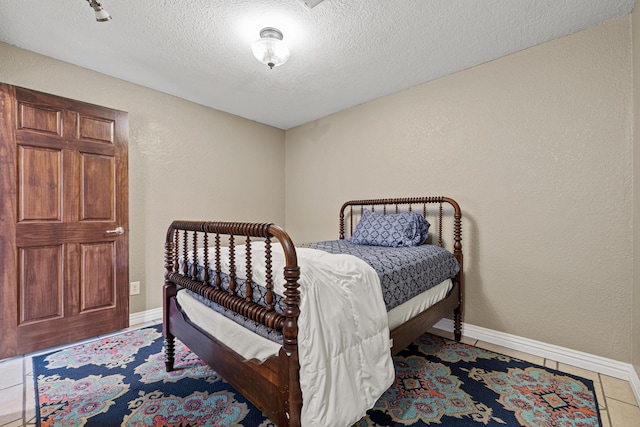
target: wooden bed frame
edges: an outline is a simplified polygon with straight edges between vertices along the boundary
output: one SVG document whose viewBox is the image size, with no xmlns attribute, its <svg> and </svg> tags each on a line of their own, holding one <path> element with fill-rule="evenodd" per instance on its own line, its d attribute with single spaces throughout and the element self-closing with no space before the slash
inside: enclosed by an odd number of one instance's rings
<svg viewBox="0 0 640 427">
<path fill-rule="evenodd" d="M 303 402 L 300 388 L 297 340 L 300 293 L 298 282 L 300 275 L 295 247 L 292 240 L 284 230 L 272 224 L 225 222 L 174 221 L 168 229 L 165 246 L 165 270 L 163 328 L 165 339 L 165 361 L 167 372 L 174 369 L 175 337 L 180 340 L 280 427 L 300 427 L 300 415 Z M 339 238 L 344 240 L 347 227 L 349 237 L 354 229 L 354 219 L 361 215 L 364 208 L 389 213 L 420 208 L 422 213 L 431 223 L 430 238 L 437 241 L 431 242 L 451 251 L 460 265 L 460 271 L 453 281 L 453 287 L 444 299 L 390 332 L 393 340 L 392 354 L 396 354 L 444 317 L 453 315 L 455 340 L 460 340 L 463 303 L 463 260 L 461 238 L 461 212 L 458 203 L 447 197 L 407 198 L 359 200 L 346 202 L 341 208 L 339 216 Z M 283 332 L 283 344 L 278 354 L 262 362 L 247 360 L 190 321 L 180 308 L 175 297 L 179 288 L 187 288 L 219 304 L 266 326 Z M 215 260 L 208 260 L 208 249 L 204 250 L 205 281 L 209 280 L 206 270 L 211 269 L 219 279 L 221 235 L 225 238 L 222 244 L 229 246 L 231 284 L 235 282 L 235 252 L 244 248 L 247 252 L 247 271 L 251 271 L 249 250 L 252 239 L 265 239 L 267 249 L 267 292 L 264 306 L 251 302 L 250 287 L 246 287 L 248 295 L 236 295 L 235 289 L 226 291 L 200 281 L 177 261 L 195 247 L 209 247 L 209 236 L 214 237 Z M 272 240 L 283 247 L 286 263 L 283 274 L 285 283 L 283 314 L 276 313 L 273 306 L 273 286 L 270 269 L 271 262 L 269 248 Z M 444 219 L 450 225 L 453 235 L 446 243 L 443 239 Z M 350 223 L 345 225 L 345 213 Z M 282 278 L 277 271 L 276 280 Z M 243 243 L 236 247 L 241 238 Z"/>
</svg>

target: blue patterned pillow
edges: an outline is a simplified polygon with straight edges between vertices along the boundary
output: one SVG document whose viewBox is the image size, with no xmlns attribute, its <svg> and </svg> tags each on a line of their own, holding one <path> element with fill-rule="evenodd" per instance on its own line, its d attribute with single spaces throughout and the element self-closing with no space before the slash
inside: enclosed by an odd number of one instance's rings
<svg viewBox="0 0 640 427">
<path fill-rule="evenodd" d="M 351 243 L 363 245 L 375 246 L 398 247 L 407 247 L 420 245 L 426 241 L 430 225 L 426 219 L 419 214 L 414 212 L 405 212 L 396 214 L 382 215 L 368 210 L 364 210 L 363 214 L 354 231 L 352 236 L 348 239 Z"/>
</svg>

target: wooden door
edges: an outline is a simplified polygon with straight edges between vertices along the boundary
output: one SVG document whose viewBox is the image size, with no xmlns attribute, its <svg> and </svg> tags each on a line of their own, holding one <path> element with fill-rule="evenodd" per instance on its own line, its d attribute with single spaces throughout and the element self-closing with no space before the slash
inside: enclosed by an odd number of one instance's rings
<svg viewBox="0 0 640 427">
<path fill-rule="evenodd" d="M 0 359 L 71 342 L 128 327 L 128 168 L 127 164 L 128 114 L 122 112 L 0 83 Z"/>
</svg>

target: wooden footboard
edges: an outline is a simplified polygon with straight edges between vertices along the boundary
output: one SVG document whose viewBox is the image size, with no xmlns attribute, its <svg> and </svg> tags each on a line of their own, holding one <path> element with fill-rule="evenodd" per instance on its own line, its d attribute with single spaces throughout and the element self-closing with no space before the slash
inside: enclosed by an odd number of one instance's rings
<svg viewBox="0 0 640 427">
<path fill-rule="evenodd" d="M 167 232 L 165 247 L 164 323 L 166 370 L 171 371 L 174 367 L 174 338 L 177 337 L 269 417 L 280 425 L 299 425 L 302 400 L 299 384 L 299 370 L 297 340 L 299 308 L 299 270 L 295 248 L 288 234 L 279 227 L 272 224 L 257 224 L 216 222 L 174 221 Z M 175 297 L 179 287 L 186 288 L 222 306 L 283 334 L 283 344 L 278 356 L 261 363 L 246 361 L 232 350 L 188 320 L 178 307 Z M 251 246 L 255 239 L 264 239 L 266 249 L 267 283 L 263 285 L 267 289 L 264 306 L 253 301 Z M 277 313 L 274 306 L 273 275 L 271 271 L 271 244 L 274 240 L 283 247 L 285 260 L 284 275 L 285 284 L 283 314 Z M 239 237 L 243 239 L 239 249 L 246 252 L 246 285 L 244 295 L 239 295 L 236 291 L 237 284 L 235 259 L 238 248 L 234 240 Z M 222 262 L 220 255 L 223 246 L 228 248 L 229 260 L 229 290 L 221 288 L 222 276 Z M 191 256 L 193 260 L 192 265 L 196 265 L 201 261 L 204 268 L 201 278 L 194 269 L 189 269 L 187 261 L 180 264 L 179 259 L 186 260 Z M 198 261 L 198 248 L 203 248 L 203 259 Z M 215 259 L 209 259 L 209 247 L 214 250 Z M 209 270 L 214 270 L 215 278 L 209 277 Z M 216 286 L 208 284 L 213 278 Z M 214 240 L 210 246 L 210 235 Z"/>
<path fill-rule="evenodd" d="M 279 227 L 272 224 L 225 222 L 174 221 L 168 229 L 165 247 L 164 324 L 166 370 L 174 370 L 175 346 L 174 341 L 177 337 L 279 426 L 300 426 L 303 401 L 299 382 L 298 327 L 300 293 L 298 281 L 300 276 L 295 246 L 287 233 Z M 454 285 L 446 298 L 391 332 L 394 354 L 401 350 L 441 319 L 454 314 L 455 339 L 460 340 L 463 288 L 461 229 L 461 215 L 459 205 L 450 198 L 440 197 L 361 200 L 344 203 L 340 211 L 340 240 L 349 236 L 364 208 L 393 212 L 404 210 L 420 209 L 425 217 L 429 216 L 435 231 L 433 244 L 448 248 L 460 263 L 460 273 L 453 279 Z M 189 319 L 178 304 L 176 294 L 180 288 L 186 288 L 209 300 L 265 327 L 282 333 L 283 343 L 279 353 L 263 362 L 247 360 Z M 265 248 L 265 273 L 264 294 L 257 298 L 253 274 L 252 246 L 263 243 Z M 281 245 L 285 260 L 284 271 L 271 271 L 272 245 Z M 283 310 L 276 309 L 276 295 L 274 289 L 274 280 L 284 284 Z M 451 231 L 452 239 L 444 239 L 442 233 Z M 449 229 L 443 224 L 447 218 L 451 218 Z M 201 272 L 192 267 L 198 264 L 203 266 Z"/>
<path fill-rule="evenodd" d="M 299 421 L 302 399 L 297 375 L 297 356 L 283 354 L 282 349 L 278 357 L 273 357 L 261 363 L 252 360 L 246 361 L 236 353 L 190 321 L 179 308 L 174 298 L 170 298 L 168 310 L 165 314 L 165 349 L 172 347 L 174 336 L 178 338 L 221 376 L 279 426 L 300 425 Z M 296 366 L 294 375 L 288 375 L 287 364 Z M 173 370 L 172 362 L 168 362 L 167 371 Z M 171 332 L 167 334 L 167 324 L 170 325 Z"/>
</svg>

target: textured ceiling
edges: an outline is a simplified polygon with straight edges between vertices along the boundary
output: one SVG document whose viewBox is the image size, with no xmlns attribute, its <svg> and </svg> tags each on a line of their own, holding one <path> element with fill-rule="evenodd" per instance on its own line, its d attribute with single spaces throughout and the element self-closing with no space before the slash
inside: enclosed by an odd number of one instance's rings
<svg viewBox="0 0 640 427">
<path fill-rule="evenodd" d="M 102 5 L 114 18 L 106 23 L 96 23 L 93 11 L 85 0 L 0 0 L 0 40 L 19 47 L 282 129 L 287 129 L 374 99 L 423 83 L 630 13 L 636 0 L 325 0 L 313 8 L 306 6 L 303 0 L 102 0 Z M 287 63 L 271 70 L 253 57 L 250 46 L 265 26 L 280 28 L 292 55 Z"/>
</svg>

